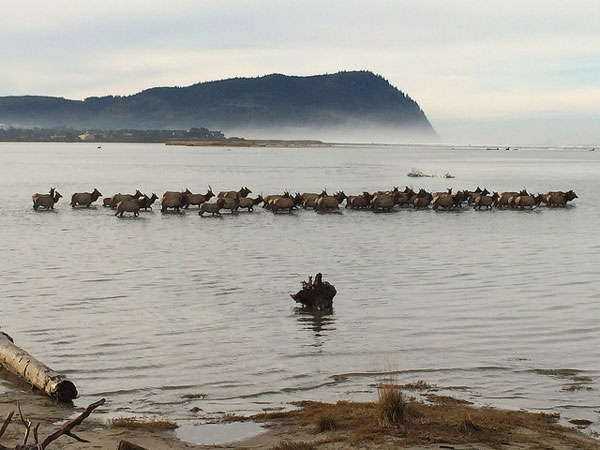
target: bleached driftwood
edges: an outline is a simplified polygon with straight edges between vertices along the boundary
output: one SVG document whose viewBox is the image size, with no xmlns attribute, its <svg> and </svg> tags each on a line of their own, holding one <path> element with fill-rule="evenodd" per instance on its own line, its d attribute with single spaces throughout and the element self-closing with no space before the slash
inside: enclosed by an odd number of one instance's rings
<svg viewBox="0 0 600 450">
<path fill-rule="evenodd" d="M 14 344 L 11 337 L 0 331 L 0 366 L 12 373 L 22 378 L 36 388 L 43 391 L 48 395 L 62 402 L 67 402 L 72 400 L 77 397 L 77 390 L 74 384 L 42 363 Z"/>
<path fill-rule="evenodd" d="M 63 435 L 68 436 L 80 442 L 86 443 L 90 441 L 85 440 L 74 434 L 73 429 L 82 423 L 84 419 L 88 417 L 93 410 L 105 403 L 105 399 L 101 399 L 87 406 L 85 411 L 75 418 L 65 423 L 59 430 L 45 438 L 41 443 L 39 440 L 38 434 L 39 422 L 34 428 L 32 422 L 24 417 L 19 405 L 19 414 L 21 421 L 25 428 L 25 434 L 22 443 L 12 447 L 6 447 L 0 443 L 0 450 L 42 450 L 46 449 L 48 445 Z M 14 413 L 10 412 L 0 429 L 0 439 L 11 422 Z M 32 430 L 34 443 L 30 444 L 28 443 Z"/>
</svg>

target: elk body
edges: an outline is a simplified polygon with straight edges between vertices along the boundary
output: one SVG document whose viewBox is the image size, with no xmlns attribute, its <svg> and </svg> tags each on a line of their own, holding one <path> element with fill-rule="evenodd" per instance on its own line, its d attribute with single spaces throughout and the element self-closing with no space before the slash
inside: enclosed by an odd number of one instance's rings
<svg viewBox="0 0 600 450">
<path fill-rule="evenodd" d="M 490 209 L 496 201 L 500 195 L 496 192 L 494 192 L 492 196 L 486 195 L 479 195 L 475 200 L 475 204 L 474 209 L 480 210 L 482 206 L 486 208 L 486 209 Z"/>
<path fill-rule="evenodd" d="M 315 203 L 320 194 L 315 193 L 303 193 L 301 194 L 302 198 L 302 205 L 304 209 L 310 208 L 314 208 L 315 207 Z"/>
<path fill-rule="evenodd" d="M 204 213 L 209 213 L 214 216 L 216 215 L 220 216 L 220 209 L 222 209 L 224 205 L 225 201 L 223 198 L 217 198 L 216 202 L 212 203 L 206 202 L 202 203 L 199 207 L 199 215 L 203 217 Z"/>
<path fill-rule="evenodd" d="M 557 191 L 550 191 L 546 193 L 545 198 L 546 202 L 546 206 L 551 207 L 560 206 L 564 207 L 568 201 L 571 201 L 578 197 L 572 189 L 567 192 Z"/>
<path fill-rule="evenodd" d="M 391 212 L 395 204 L 395 199 L 393 194 L 378 194 L 374 195 L 370 203 L 371 208 L 373 211 L 377 211 L 382 210 L 382 211 Z"/>
<path fill-rule="evenodd" d="M 135 194 L 123 194 L 119 193 L 112 196 L 111 198 L 110 205 L 112 208 L 116 208 L 118 203 L 125 200 L 129 200 L 141 198 L 144 195 L 138 190 L 136 190 Z M 103 203 L 104 205 L 104 200 Z"/>
<path fill-rule="evenodd" d="M 514 208 L 519 208 L 522 210 L 527 207 L 531 209 L 538 207 L 544 197 L 540 194 L 535 196 L 529 195 L 518 195 L 514 200 Z"/>
<path fill-rule="evenodd" d="M 326 195 L 320 195 L 315 202 L 314 210 L 321 212 L 330 211 L 334 210 L 339 209 L 339 205 L 345 198 L 346 200 L 346 195 L 341 191 L 332 196 Z"/>
<path fill-rule="evenodd" d="M 355 196 L 346 196 L 346 208 L 357 209 L 361 209 L 368 208 L 373 197 L 370 193 L 365 191 L 363 194 Z"/>
<path fill-rule="evenodd" d="M 74 207 L 78 204 L 89 208 L 91 204 L 97 200 L 97 199 L 103 195 L 95 188 L 93 192 L 89 193 L 90 192 L 74 193 L 72 196 L 70 206 Z"/>
<path fill-rule="evenodd" d="M 260 194 L 258 197 L 254 199 L 247 197 L 243 197 L 239 199 L 239 207 L 241 208 L 245 208 L 250 212 L 254 211 L 253 207 L 263 202 L 263 198 Z"/>
<path fill-rule="evenodd" d="M 199 208 L 202 203 L 209 201 L 214 195 L 214 194 L 210 185 L 206 194 L 194 194 L 188 190 L 187 188 L 185 192 L 187 195 L 188 203 L 185 207 L 186 210 L 190 205 L 198 205 Z"/>
<path fill-rule="evenodd" d="M 117 203 L 115 216 L 123 217 L 125 212 L 129 212 L 133 213 L 134 217 L 139 216 L 140 206 L 140 201 L 137 199 L 131 199 L 129 200 L 124 200 Z"/>
<path fill-rule="evenodd" d="M 184 208 L 188 203 L 188 198 L 186 192 L 166 191 L 161 199 L 161 212 L 166 212 L 170 208 L 175 210 L 179 213 L 181 208 Z"/>
<path fill-rule="evenodd" d="M 252 191 L 246 187 L 242 187 L 239 191 L 222 191 L 216 196 L 220 198 L 224 198 L 247 197 Z"/>
<path fill-rule="evenodd" d="M 55 190 L 55 188 L 51 188 L 48 194 L 39 194 L 37 193 L 32 196 L 34 211 L 41 207 L 47 210 L 54 209 L 54 204 L 56 204 L 62 196 L 62 195 Z"/>
<path fill-rule="evenodd" d="M 274 200 L 270 208 L 275 214 L 280 210 L 288 209 L 288 213 L 292 213 L 293 209 L 302 203 L 302 197 L 299 193 L 292 197 L 287 193 L 288 194 Z"/>
<path fill-rule="evenodd" d="M 152 206 L 154 203 L 158 198 L 156 194 L 154 193 L 153 192 L 151 198 L 146 195 L 145 195 L 141 198 L 137 199 L 137 200 L 140 205 L 140 209 L 144 208 L 144 211 L 147 211 L 148 209 L 152 210 Z"/>
</svg>

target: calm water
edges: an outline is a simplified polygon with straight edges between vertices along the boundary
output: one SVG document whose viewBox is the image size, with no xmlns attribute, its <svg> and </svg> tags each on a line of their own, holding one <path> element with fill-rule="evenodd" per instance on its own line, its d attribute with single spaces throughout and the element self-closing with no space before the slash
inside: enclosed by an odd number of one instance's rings
<svg viewBox="0 0 600 450">
<path fill-rule="evenodd" d="M 82 394 L 76 403 L 82 405 L 105 395 L 111 415 L 162 414 L 187 426 L 229 412 L 248 413 L 302 399 L 375 399 L 375 385 L 386 372 L 394 372 L 400 384 L 421 379 L 440 388 L 439 393 L 461 397 L 482 405 L 560 412 L 564 418 L 587 418 L 598 431 L 600 375 L 600 243 L 597 196 L 600 153 L 581 148 L 520 149 L 516 151 L 488 151 L 474 148 L 408 147 L 352 147 L 321 149 L 234 149 L 166 147 L 162 145 L 86 144 L 0 144 L 0 180 L 2 251 L 0 262 L 0 325 L 24 348 L 74 381 Z M 434 190 L 482 187 L 497 190 L 528 189 L 533 192 L 573 188 L 580 197 L 571 208 L 533 211 L 445 212 L 403 210 L 389 215 L 346 210 L 339 214 L 318 214 L 308 211 L 276 215 L 263 211 L 201 219 L 193 209 L 183 214 L 142 213 L 139 219 L 118 219 L 107 209 L 72 210 L 68 204 L 72 192 L 98 189 L 106 195 L 138 189 L 148 193 L 187 188 L 204 192 L 209 183 L 216 190 L 250 187 L 255 194 L 294 191 L 344 190 L 349 193 L 408 185 Z M 338 288 L 333 315 L 319 317 L 298 312 L 289 296 L 308 275 L 319 271 Z M 54 212 L 33 212 L 31 194 L 46 191 L 53 185 L 64 195 Z M 453 173 L 456 179 L 410 179 L 405 174 L 413 167 L 428 173 Z M 584 377 L 578 390 L 567 390 L 575 376 Z M 0 392 L 15 386 L 0 380 Z M 549 369 L 574 369 L 569 375 Z"/>
</svg>

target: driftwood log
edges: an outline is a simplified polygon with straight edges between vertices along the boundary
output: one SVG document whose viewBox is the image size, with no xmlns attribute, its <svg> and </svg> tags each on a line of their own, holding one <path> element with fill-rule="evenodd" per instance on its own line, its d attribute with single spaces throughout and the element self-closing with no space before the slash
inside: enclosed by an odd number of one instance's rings
<svg viewBox="0 0 600 450">
<path fill-rule="evenodd" d="M 68 402 L 77 397 L 77 390 L 74 384 L 42 363 L 14 344 L 12 338 L 6 334 L 0 331 L 0 366 L 12 373 L 22 378 L 34 387 L 61 402 Z"/>
<path fill-rule="evenodd" d="M 46 449 L 48 445 L 63 435 L 68 436 L 80 442 L 88 443 L 89 441 L 82 439 L 73 432 L 74 428 L 82 423 L 84 419 L 88 417 L 93 410 L 105 403 L 105 399 L 101 399 L 87 406 L 85 411 L 75 418 L 67 422 L 58 430 L 40 442 L 38 434 L 39 423 L 34 427 L 32 422 L 24 417 L 19 405 L 19 413 L 21 421 L 25 428 L 25 432 L 23 442 L 13 447 L 6 447 L 0 443 L 0 450 L 42 450 Z M 14 414 L 12 411 L 6 418 L 0 430 L 0 439 L 6 430 L 12 419 Z M 34 444 L 29 444 L 28 442 L 33 431 Z"/>
<path fill-rule="evenodd" d="M 289 294 L 297 303 L 301 303 L 305 307 L 317 310 L 330 310 L 333 306 L 333 299 L 337 292 L 334 286 L 326 281 L 322 281 L 322 274 L 318 272 L 313 281 L 311 276 L 308 281 L 303 281 L 301 290 L 295 294 Z"/>
</svg>

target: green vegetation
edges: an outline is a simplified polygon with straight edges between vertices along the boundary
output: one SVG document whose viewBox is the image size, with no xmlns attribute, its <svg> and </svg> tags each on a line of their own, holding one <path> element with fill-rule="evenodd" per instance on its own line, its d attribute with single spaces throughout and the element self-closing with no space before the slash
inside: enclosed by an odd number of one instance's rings
<svg viewBox="0 0 600 450">
<path fill-rule="evenodd" d="M 417 103 L 382 77 L 366 70 L 305 77 L 289 76 L 274 74 L 256 78 L 238 78 L 197 84 L 185 87 L 168 87 L 152 88 L 130 96 L 91 97 L 82 101 L 40 96 L 0 97 L 0 124 L 24 127 L 43 127 L 66 126 L 81 129 L 91 128 L 110 129 L 124 128 L 139 129 L 189 128 L 201 123 L 214 128 L 223 129 L 274 126 L 334 126 L 351 124 L 360 128 L 361 124 L 404 128 L 408 127 L 425 135 L 436 136 L 435 132 Z"/>
<path fill-rule="evenodd" d="M 64 127 L 42 128 L 17 128 L 9 127 L 0 129 L 0 142 L 130 142 L 163 143 L 170 139 L 193 140 L 220 140 L 226 137 L 219 131 L 212 131 L 205 128 L 192 128 L 188 130 L 149 130 L 131 129 L 109 130 L 78 130 Z"/>
</svg>

